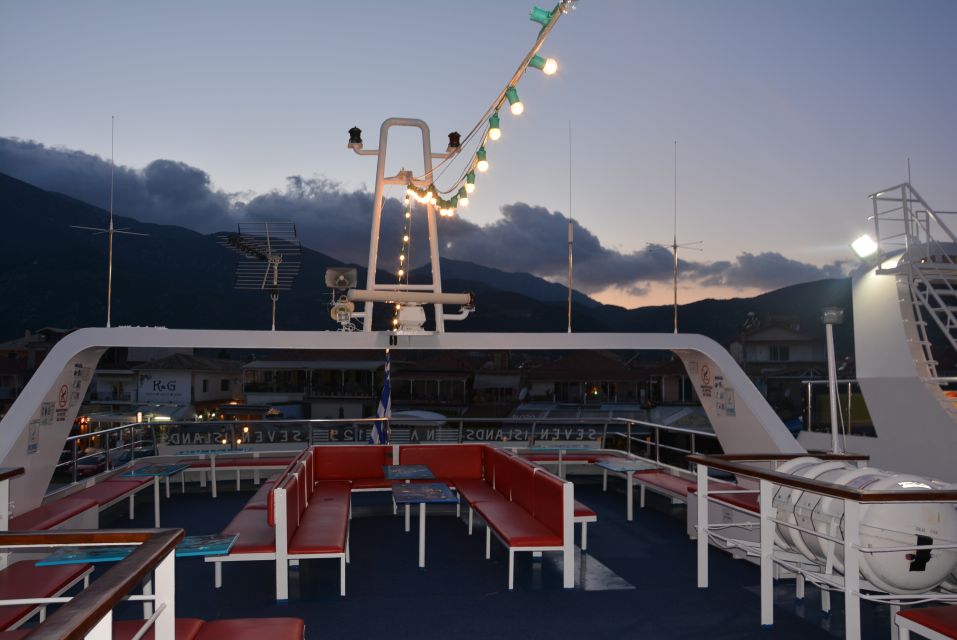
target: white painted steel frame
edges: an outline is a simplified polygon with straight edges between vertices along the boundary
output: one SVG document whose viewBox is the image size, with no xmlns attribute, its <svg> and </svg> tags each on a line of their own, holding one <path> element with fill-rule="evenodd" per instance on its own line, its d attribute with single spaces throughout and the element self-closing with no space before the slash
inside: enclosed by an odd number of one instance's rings
<svg viewBox="0 0 957 640">
<path fill-rule="evenodd" d="M 58 401 L 57 390 L 64 384 L 71 382 L 75 364 L 93 368 L 106 348 L 131 346 L 215 348 L 379 350 L 392 349 L 476 350 L 480 349 L 515 350 L 663 350 L 675 352 L 683 361 L 693 381 L 699 387 L 705 382 L 704 365 L 708 365 L 710 374 L 723 376 L 724 387 L 735 389 L 736 412 L 730 416 L 720 411 L 716 403 L 703 401 L 703 406 L 726 453 L 741 453 L 762 449 L 767 452 L 803 453 L 803 447 L 797 444 L 762 396 L 726 350 L 708 337 L 691 334 L 449 333 L 397 334 L 389 332 L 325 332 L 174 330 L 152 327 L 83 328 L 70 334 L 54 346 L 0 424 L 0 466 L 24 467 L 27 477 L 13 484 L 10 497 L 24 512 L 41 504 L 45 486 L 59 460 L 60 451 L 79 408 L 79 403 L 64 409 L 63 420 L 42 426 L 39 452 L 27 455 L 30 422 L 41 418 L 41 404 Z"/>
<path fill-rule="evenodd" d="M 421 130 L 422 140 L 424 171 L 423 175 L 425 184 L 418 186 L 427 186 L 433 182 L 433 162 L 435 158 L 447 158 L 451 154 L 433 152 L 431 148 L 430 128 L 422 119 L 402 118 L 389 118 L 381 123 L 379 133 L 379 148 L 375 150 L 368 150 L 352 147 L 358 155 L 377 155 L 377 161 L 375 185 L 366 289 L 371 292 L 379 289 L 376 279 L 384 186 L 388 184 L 407 186 L 405 181 L 399 178 L 385 178 L 385 172 L 389 130 L 393 127 L 412 127 Z M 432 281 L 429 291 L 438 294 L 442 294 L 442 286 L 435 209 L 431 204 L 426 204 Z M 371 299 L 365 302 L 363 314 L 363 332 L 372 332 L 373 311 L 374 303 Z M 444 332 L 444 323 L 445 317 L 442 304 L 436 303 L 435 308 L 436 332 Z"/>
</svg>

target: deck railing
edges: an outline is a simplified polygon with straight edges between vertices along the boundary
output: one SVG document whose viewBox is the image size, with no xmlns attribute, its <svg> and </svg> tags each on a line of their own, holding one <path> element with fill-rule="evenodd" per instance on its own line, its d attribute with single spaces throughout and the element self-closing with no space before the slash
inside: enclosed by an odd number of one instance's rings
<svg viewBox="0 0 957 640">
<path fill-rule="evenodd" d="M 95 580 L 85 589 L 73 597 L 19 599 L 18 604 L 62 604 L 32 631 L 29 638 L 40 640 L 61 640 L 85 638 L 89 640 L 107 640 L 112 637 L 112 610 L 121 600 L 142 601 L 147 615 L 143 625 L 144 629 L 152 627 L 157 638 L 170 638 L 174 636 L 175 614 L 175 546 L 184 536 L 183 529 L 155 529 L 151 530 L 65 531 L 0 533 L 0 547 L 6 551 L 22 548 L 73 546 L 138 545 L 136 549 Z M 143 594 L 129 595 L 143 583 Z"/>
<path fill-rule="evenodd" d="M 688 456 L 688 460 L 697 466 L 697 586 L 707 589 L 709 579 L 708 564 L 708 545 L 719 529 L 738 525 L 722 523 L 709 524 L 709 495 L 739 491 L 716 491 L 709 488 L 709 470 L 716 469 L 758 482 L 760 543 L 724 540 L 726 548 L 735 548 L 760 557 L 761 625 L 773 625 L 773 581 L 775 563 L 797 576 L 797 597 L 804 598 L 804 581 L 809 580 L 823 589 L 822 605 L 829 607 L 829 590 L 844 591 L 845 633 L 848 640 L 858 640 L 861 636 L 861 599 L 890 603 L 892 610 L 891 621 L 900 605 L 935 600 L 954 602 L 957 596 L 938 593 L 871 595 L 876 589 L 861 579 L 860 570 L 862 554 L 886 553 L 904 550 L 909 551 L 955 549 L 957 544 L 912 545 L 905 548 L 863 546 L 860 539 L 862 511 L 863 506 L 878 504 L 957 503 L 957 489 L 940 490 L 922 489 L 869 491 L 791 475 L 776 471 L 777 464 L 798 456 L 782 454 L 749 454 L 743 455 Z M 782 486 L 840 500 L 843 504 L 842 536 L 828 535 L 800 526 L 779 517 L 773 503 L 774 492 Z M 819 568 L 804 557 L 792 559 L 783 550 L 775 548 L 775 531 L 778 525 L 822 538 L 833 555 L 835 545 L 842 545 L 844 553 L 844 577 L 832 574 L 833 560 Z M 843 454 L 817 454 L 821 460 L 844 460 L 861 464 L 867 456 Z"/>
<path fill-rule="evenodd" d="M 184 452 L 196 447 L 228 453 L 260 444 L 273 444 L 276 450 L 300 448 L 308 445 L 365 443 L 373 426 L 382 419 L 365 418 L 361 419 L 312 419 L 138 422 L 67 437 L 61 463 L 56 464 L 54 482 L 69 484 L 125 465 L 137 458 L 158 454 L 160 446 L 178 447 Z M 392 441 L 397 443 L 422 442 L 493 442 L 515 447 L 531 447 L 561 443 L 567 448 L 615 449 L 641 455 L 660 464 L 682 467 L 685 455 L 720 452 L 716 434 L 707 431 L 665 425 L 627 418 L 587 417 L 575 418 L 508 417 L 504 418 L 450 417 L 443 420 L 418 419 L 384 420 L 391 423 Z M 171 435 L 176 432 L 205 434 L 201 441 L 171 442 Z M 284 438 L 268 438 L 269 432 Z"/>
</svg>

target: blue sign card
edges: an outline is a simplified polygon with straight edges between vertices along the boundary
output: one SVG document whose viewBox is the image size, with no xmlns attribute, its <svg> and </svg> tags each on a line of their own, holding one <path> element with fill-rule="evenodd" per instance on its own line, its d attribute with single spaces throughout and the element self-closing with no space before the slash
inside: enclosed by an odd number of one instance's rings
<svg viewBox="0 0 957 640">
<path fill-rule="evenodd" d="M 163 476 L 171 476 L 189 468 L 190 464 L 156 464 L 154 465 L 149 465 L 134 469 L 123 474 L 124 477 Z"/>
<path fill-rule="evenodd" d="M 622 459 L 607 458 L 596 461 L 596 466 L 616 472 L 638 471 L 656 468 L 654 464 L 642 461 L 627 459 Z"/>
<path fill-rule="evenodd" d="M 448 485 L 441 483 L 417 483 L 405 484 L 394 484 L 392 489 L 396 504 L 433 503 L 455 503 L 459 501 L 457 495 L 452 492 Z"/>
<path fill-rule="evenodd" d="M 136 547 L 135 545 L 118 545 L 114 546 L 97 546 L 61 547 L 46 557 L 37 562 L 35 566 L 46 566 L 109 562 L 117 562 L 126 558 Z M 227 555 L 239 534 L 212 534 L 214 535 L 191 536 L 185 537 L 175 549 L 175 557 L 186 557 Z"/>
<path fill-rule="evenodd" d="M 383 465 L 383 471 L 385 479 L 396 480 L 435 479 L 435 477 L 431 470 L 425 465 Z"/>
</svg>

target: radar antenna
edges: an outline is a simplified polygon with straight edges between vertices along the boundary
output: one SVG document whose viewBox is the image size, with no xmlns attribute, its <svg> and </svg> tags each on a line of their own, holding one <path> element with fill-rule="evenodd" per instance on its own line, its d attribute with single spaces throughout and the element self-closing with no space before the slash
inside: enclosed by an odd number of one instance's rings
<svg viewBox="0 0 957 640">
<path fill-rule="evenodd" d="M 236 290 L 257 290 L 268 291 L 272 304 L 272 330 L 276 331 L 276 309 L 280 290 L 289 291 L 299 271 L 301 248 L 294 222 L 252 222 L 239 224 L 237 233 L 224 234 L 219 237 L 219 243 L 244 257 L 237 265 L 235 285 Z"/>
</svg>

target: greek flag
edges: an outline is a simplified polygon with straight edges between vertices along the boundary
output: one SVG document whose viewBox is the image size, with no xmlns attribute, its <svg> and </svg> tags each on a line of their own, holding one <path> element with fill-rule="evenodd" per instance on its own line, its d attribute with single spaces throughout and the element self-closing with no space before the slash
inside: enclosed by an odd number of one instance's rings
<svg viewBox="0 0 957 640">
<path fill-rule="evenodd" d="M 388 350 L 385 351 L 384 379 L 381 396 L 376 412 L 376 416 L 380 418 L 387 418 L 391 416 L 391 392 L 390 369 L 390 355 Z M 367 441 L 371 444 L 388 444 L 389 438 L 389 427 L 387 421 L 375 422 Z"/>
</svg>

